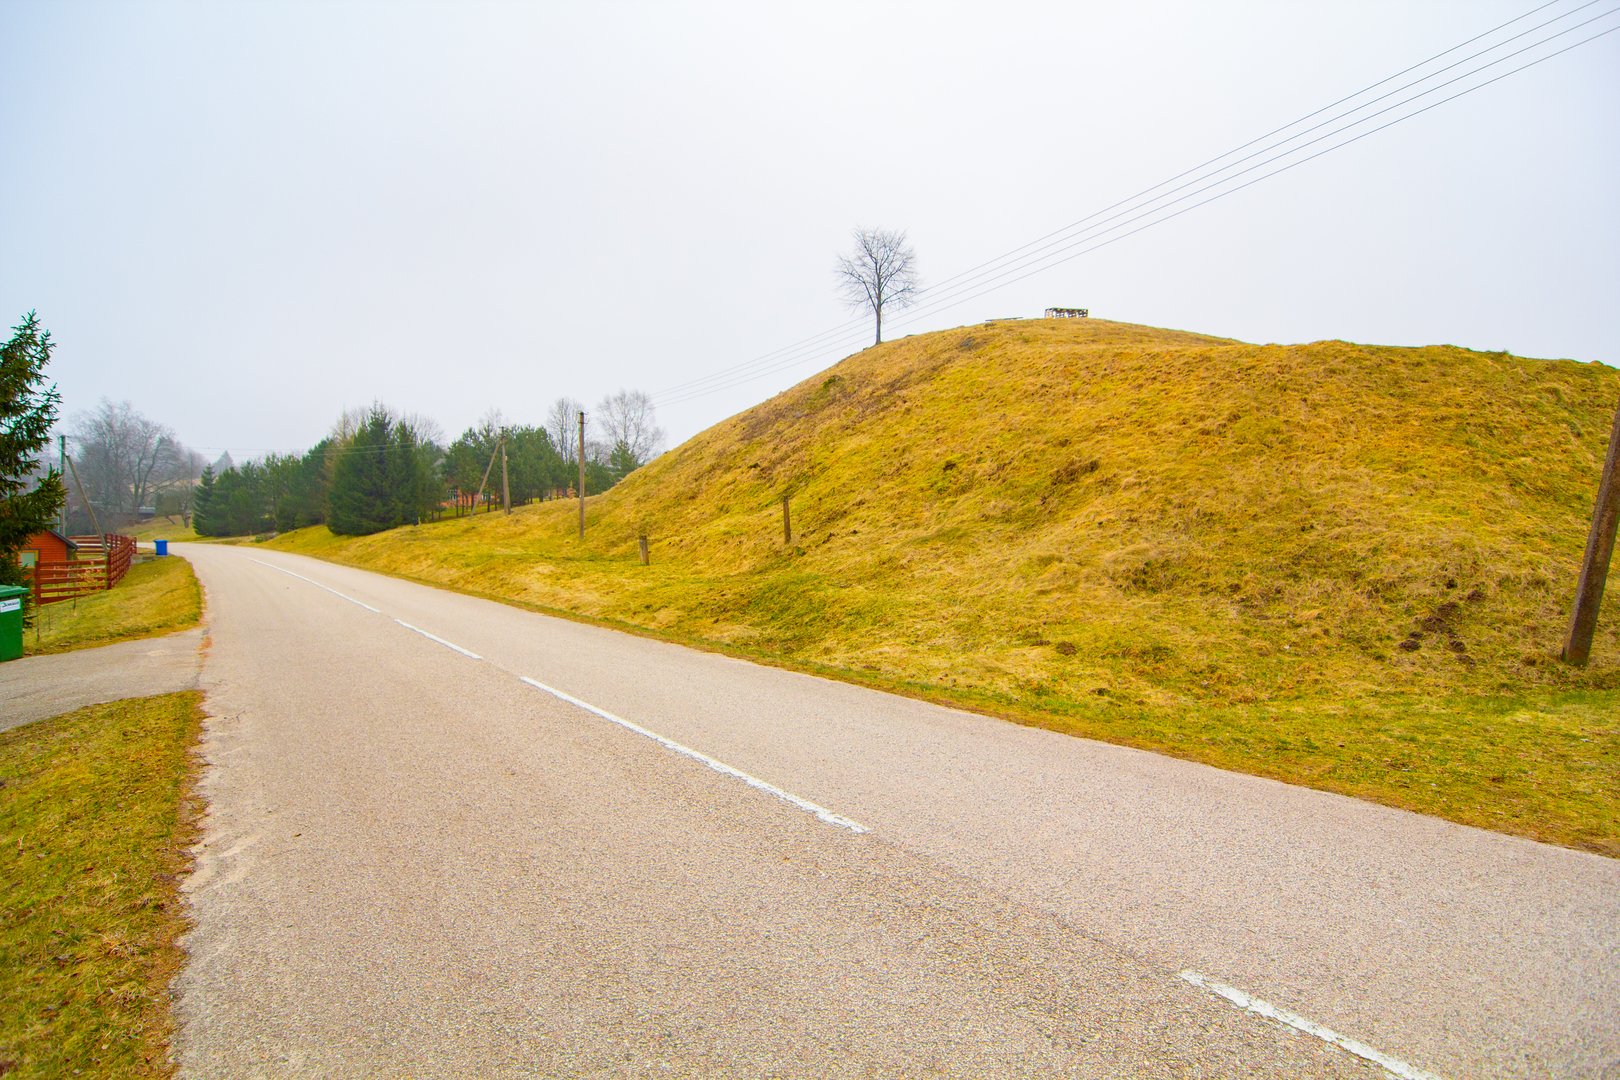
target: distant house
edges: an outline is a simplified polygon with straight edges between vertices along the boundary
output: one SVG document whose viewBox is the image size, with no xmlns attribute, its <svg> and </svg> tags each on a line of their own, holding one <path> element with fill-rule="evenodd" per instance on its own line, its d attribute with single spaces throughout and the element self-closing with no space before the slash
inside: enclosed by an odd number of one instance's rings
<svg viewBox="0 0 1620 1080">
<path fill-rule="evenodd" d="M 23 544 L 19 552 L 19 564 L 25 568 L 30 568 L 42 563 L 64 563 L 72 561 L 76 557 L 78 543 L 54 530 L 46 530 L 31 535 Z"/>
<path fill-rule="evenodd" d="M 1045 318 L 1089 318 L 1089 309 L 1083 308 L 1062 308 L 1054 307 L 1045 309 Z"/>
</svg>

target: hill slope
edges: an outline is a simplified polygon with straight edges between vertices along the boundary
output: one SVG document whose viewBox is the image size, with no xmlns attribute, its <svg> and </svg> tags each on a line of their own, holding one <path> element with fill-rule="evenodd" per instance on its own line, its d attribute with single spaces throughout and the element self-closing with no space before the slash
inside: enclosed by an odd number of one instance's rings
<svg viewBox="0 0 1620 1080">
<path fill-rule="evenodd" d="M 997 323 L 905 339 L 869 349 L 689 441 L 590 503 L 588 543 L 577 544 L 572 506 L 555 504 L 347 542 L 294 538 L 288 545 L 475 591 L 843 672 L 1088 735 L 1129 742 L 1536 835 L 1620 851 L 1616 762 L 1620 757 L 1620 587 L 1610 591 L 1590 669 L 1574 672 L 1556 661 L 1620 380 L 1614 368 L 1438 347 L 1261 346 L 1100 320 Z M 1549 768 L 1588 822 L 1572 831 L 1515 802 L 1514 791 L 1547 787 Z M 783 545 L 780 499 L 791 495 L 794 543 Z M 638 566 L 636 536 L 650 536 L 654 565 Z"/>
</svg>

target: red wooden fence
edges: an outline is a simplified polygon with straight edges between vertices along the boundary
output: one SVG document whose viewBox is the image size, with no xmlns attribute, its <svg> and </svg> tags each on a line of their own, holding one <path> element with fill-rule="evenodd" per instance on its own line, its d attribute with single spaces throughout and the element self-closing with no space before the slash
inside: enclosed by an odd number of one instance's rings
<svg viewBox="0 0 1620 1080">
<path fill-rule="evenodd" d="M 77 546 L 77 559 L 67 562 L 40 562 L 30 569 L 34 602 L 41 605 L 72 599 L 94 592 L 112 589 L 127 572 L 133 560 L 135 541 L 132 537 L 116 534 L 106 534 L 102 536 L 76 536 L 71 538 Z"/>
</svg>

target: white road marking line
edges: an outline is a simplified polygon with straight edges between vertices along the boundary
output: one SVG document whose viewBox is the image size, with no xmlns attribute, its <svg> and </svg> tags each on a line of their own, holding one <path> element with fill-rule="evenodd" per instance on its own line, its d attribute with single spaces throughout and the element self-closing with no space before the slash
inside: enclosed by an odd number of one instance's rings
<svg viewBox="0 0 1620 1080">
<path fill-rule="evenodd" d="M 423 636 L 443 646 L 474 660 L 483 660 L 480 655 L 397 618 L 392 620 L 399 625 Z"/>
<path fill-rule="evenodd" d="M 1374 1063 L 1401 1080 L 1441 1080 L 1436 1075 L 1390 1057 L 1358 1041 L 1339 1034 L 1306 1018 L 1258 999 L 1242 991 L 1206 977 L 1194 971 L 1179 971 L 1179 977 L 1190 984 L 1207 990 L 1254 1014 L 1275 1020 L 1337 1046 L 1357 1056 Z"/>
<path fill-rule="evenodd" d="M 520 676 L 522 681 L 535 688 L 654 741 L 667 749 L 699 762 L 713 770 L 742 781 L 751 787 L 769 794 L 813 815 L 823 823 L 859 834 L 867 832 L 867 828 L 851 820 L 706 755 L 529 677 Z"/>
<path fill-rule="evenodd" d="M 304 576 L 258 559 L 252 559 L 253 562 L 310 584 L 373 613 L 382 614 L 381 610 Z M 474 660 L 483 660 L 480 655 L 397 618 L 393 618 L 394 622 L 443 646 Z"/>
<path fill-rule="evenodd" d="M 253 562 L 305 582 L 330 593 L 333 595 L 373 613 L 382 614 L 380 610 L 354 598 L 337 591 L 312 579 L 261 560 L 253 558 Z"/>
<path fill-rule="evenodd" d="M 824 823 L 859 834 L 868 832 L 866 827 L 693 749 L 683 745 L 531 678 L 520 676 L 523 682 L 631 731 L 653 740 L 667 749 L 699 762 L 713 770 L 736 779 L 812 814 Z M 373 613 L 385 614 L 378 609 L 307 577 L 255 558 L 253 562 L 310 584 Z M 480 655 L 400 619 L 388 616 L 398 625 L 474 660 L 484 660 Z"/>
</svg>

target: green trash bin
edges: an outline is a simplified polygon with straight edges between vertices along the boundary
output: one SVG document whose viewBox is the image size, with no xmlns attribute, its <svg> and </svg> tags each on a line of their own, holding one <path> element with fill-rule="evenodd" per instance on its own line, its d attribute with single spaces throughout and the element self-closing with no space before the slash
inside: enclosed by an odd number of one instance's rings
<svg viewBox="0 0 1620 1080">
<path fill-rule="evenodd" d="M 17 659 L 23 655 L 23 600 L 29 591 L 27 587 L 0 585 L 0 662 Z"/>
</svg>

